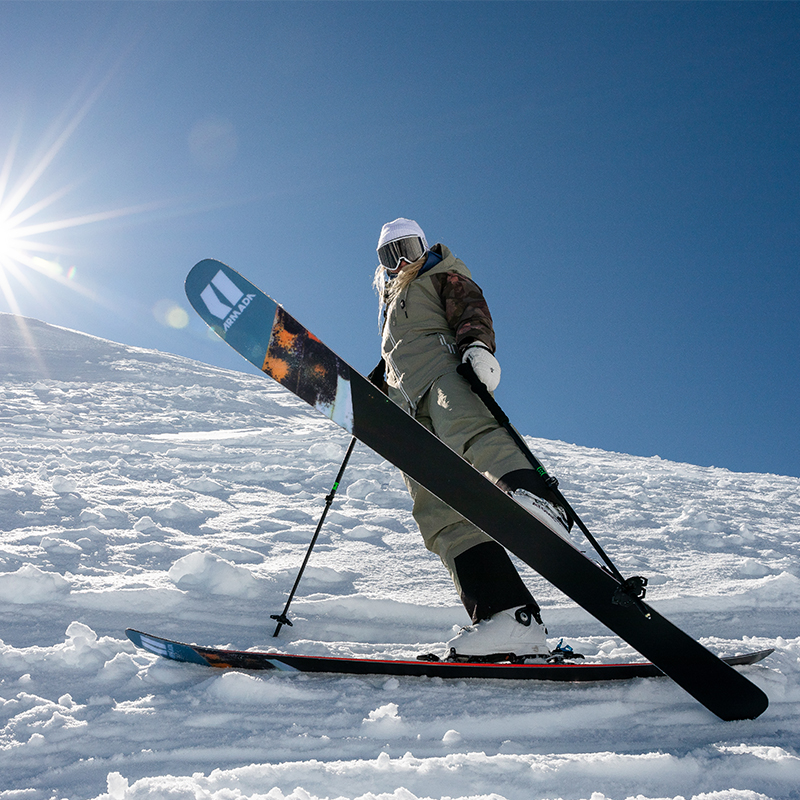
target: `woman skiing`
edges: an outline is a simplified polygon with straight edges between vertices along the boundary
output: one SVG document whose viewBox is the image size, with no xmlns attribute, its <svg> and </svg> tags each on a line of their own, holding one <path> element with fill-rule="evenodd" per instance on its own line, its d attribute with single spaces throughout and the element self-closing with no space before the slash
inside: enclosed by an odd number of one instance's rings
<svg viewBox="0 0 800 800">
<path fill-rule="evenodd" d="M 442 243 L 429 248 L 423 231 L 414 220 L 399 218 L 382 226 L 377 249 L 379 263 L 374 282 L 383 300 L 382 361 L 371 378 L 383 383 L 388 396 L 549 527 L 564 536 L 570 527 L 565 512 L 548 497 L 549 489 L 506 430 L 500 425 L 457 370 L 461 362 L 468 363 L 490 392 L 498 386 L 501 371 L 496 357 L 492 318 L 480 287 L 472 280 L 468 268 Z M 522 580 L 504 548 L 417 483 L 403 475 L 413 500 L 413 515 L 428 549 L 437 554 L 446 566 L 473 624 L 462 629 L 447 645 L 450 655 L 498 660 L 509 655 L 547 657 L 550 653 L 538 605 Z"/>
</svg>

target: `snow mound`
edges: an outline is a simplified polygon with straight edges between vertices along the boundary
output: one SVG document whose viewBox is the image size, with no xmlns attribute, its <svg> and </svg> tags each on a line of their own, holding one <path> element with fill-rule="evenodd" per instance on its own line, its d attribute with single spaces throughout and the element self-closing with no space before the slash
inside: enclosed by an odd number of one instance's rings
<svg viewBox="0 0 800 800">
<path fill-rule="evenodd" d="M 59 574 L 45 571 L 32 564 L 26 564 L 12 573 L 0 574 L 0 600 L 7 603 L 25 605 L 30 605 L 50 602 L 61 598 L 71 592 L 71 585 L 69 581 Z"/>
<path fill-rule="evenodd" d="M 196 552 L 183 557 L 174 563 L 167 574 L 179 589 L 215 595 L 224 595 L 243 598 L 256 598 L 260 592 L 258 581 L 247 568 L 238 566 L 209 552 Z"/>
</svg>

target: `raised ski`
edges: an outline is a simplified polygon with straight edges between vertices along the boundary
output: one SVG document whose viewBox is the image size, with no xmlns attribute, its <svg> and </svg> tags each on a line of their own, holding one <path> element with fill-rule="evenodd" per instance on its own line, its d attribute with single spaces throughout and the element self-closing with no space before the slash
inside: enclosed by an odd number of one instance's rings
<svg viewBox="0 0 800 800">
<path fill-rule="evenodd" d="M 755 718 L 766 710 L 769 700 L 761 689 L 642 601 L 632 604 L 623 582 L 584 555 L 575 545 L 550 530 L 377 389 L 275 302 L 237 272 L 214 259 L 199 262 L 187 275 L 186 292 L 190 303 L 210 327 L 245 358 L 363 442 L 480 528 L 598 619 L 720 718 L 729 720 Z M 212 286 L 255 297 L 229 328 L 224 331 L 208 290 Z"/>
</svg>

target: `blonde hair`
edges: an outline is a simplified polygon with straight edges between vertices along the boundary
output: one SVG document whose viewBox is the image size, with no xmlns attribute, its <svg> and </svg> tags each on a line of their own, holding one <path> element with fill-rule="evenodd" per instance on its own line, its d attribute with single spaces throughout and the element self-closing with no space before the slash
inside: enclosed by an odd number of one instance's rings
<svg viewBox="0 0 800 800">
<path fill-rule="evenodd" d="M 416 277 L 427 260 L 428 252 L 426 251 L 418 260 L 405 266 L 394 278 L 387 279 L 385 268 L 379 263 L 374 276 L 373 285 L 381 301 L 381 308 L 385 305 L 389 305 L 399 294 L 403 292 Z"/>
</svg>

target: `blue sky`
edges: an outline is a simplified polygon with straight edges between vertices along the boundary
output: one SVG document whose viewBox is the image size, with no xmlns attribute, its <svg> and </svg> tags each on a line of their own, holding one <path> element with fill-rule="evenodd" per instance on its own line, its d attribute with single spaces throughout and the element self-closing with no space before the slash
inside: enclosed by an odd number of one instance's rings
<svg viewBox="0 0 800 800">
<path fill-rule="evenodd" d="M 182 296 L 185 273 L 200 258 L 216 257 L 246 274 L 363 373 L 378 361 L 377 302 L 370 286 L 379 227 L 399 215 L 417 219 L 431 241 L 442 241 L 466 262 L 483 288 L 495 318 L 503 379 L 496 396 L 515 424 L 527 434 L 610 450 L 745 471 L 800 475 L 797 411 L 799 353 L 800 7 L 797 3 L 527 3 L 523 2 L 59 3 L 0 3 L 0 219 L 0 308 L 97 335 L 247 371 L 248 364 L 208 335 Z M 22 251 L 12 234 L 39 248 Z"/>
</svg>

